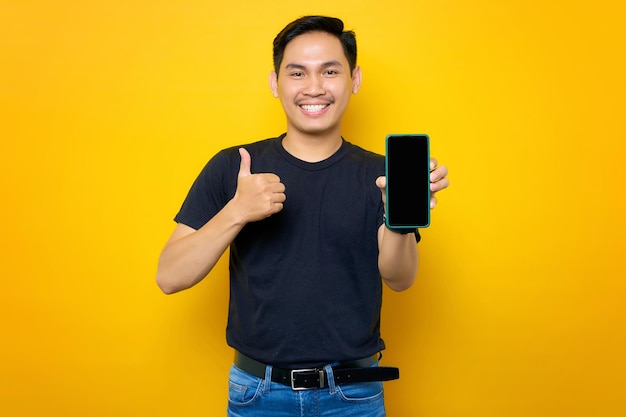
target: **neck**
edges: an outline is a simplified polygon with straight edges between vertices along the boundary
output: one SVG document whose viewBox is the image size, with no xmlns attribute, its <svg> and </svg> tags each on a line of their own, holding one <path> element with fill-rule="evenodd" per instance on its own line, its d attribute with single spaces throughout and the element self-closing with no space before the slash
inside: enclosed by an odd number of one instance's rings
<svg viewBox="0 0 626 417">
<path fill-rule="evenodd" d="M 343 141 L 341 136 L 338 132 L 331 135 L 314 135 L 304 134 L 300 132 L 294 133 L 288 131 L 286 135 L 283 139 L 282 144 L 286 151 L 295 157 L 306 162 L 318 162 L 326 159 L 333 155 L 341 146 Z"/>
</svg>

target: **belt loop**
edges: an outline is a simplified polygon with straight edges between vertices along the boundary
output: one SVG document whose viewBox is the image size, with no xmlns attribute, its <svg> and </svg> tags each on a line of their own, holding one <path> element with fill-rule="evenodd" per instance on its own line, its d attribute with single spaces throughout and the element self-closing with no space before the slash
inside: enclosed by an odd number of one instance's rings
<svg viewBox="0 0 626 417">
<path fill-rule="evenodd" d="M 270 387 L 272 380 L 272 365 L 267 365 L 265 371 L 265 375 L 263 392 L 266 393 L 270 391 Z"/>
<path fill-rule="evenodd" d="M 333 370 L 330 364 L 325 366 L 324 367 L 324 371 L 325 369 L 327 379 L 326 383 L 328 384 L 329 390 L 329 394 L 334 395 L 336 392 L 336 388 Z"/>
</svg>

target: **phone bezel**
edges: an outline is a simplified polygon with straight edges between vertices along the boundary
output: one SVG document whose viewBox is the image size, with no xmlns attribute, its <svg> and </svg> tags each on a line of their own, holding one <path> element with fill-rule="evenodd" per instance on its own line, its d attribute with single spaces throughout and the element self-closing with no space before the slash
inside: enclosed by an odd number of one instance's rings
<svg viewBox="0 0 626 417">
<path fill-rule="evenodd" d="M 428 174 L 425 180 L 428 181 L 427 192 L 428 195 L 427 202 L 428 200 L 427 217 L 425 224 L 406 225 L 394 225 L 390 223 L 390 216 L 386 215 L 385 218 L 386 227 L 392 230 L 404 231 L 429 227 L 431 222 L 430 209 L 430 199 L 431 195 L 430 188 L 430 137 L 426 134 L 421 133 L 419 134 L 388 134 L 385 139 L 385 176 L 388 177 L 389 160 L 389 141 L 397 137 L 417 137 L 424 138 L 426 142 L 426 160 L 424 162 L 428 168 L 427 170 Z M 385 189 L 386 195 L 387 213 L 390 206 L 390 202 L 393 203 L 389 198 L 388 189 Z"/>
</svg>

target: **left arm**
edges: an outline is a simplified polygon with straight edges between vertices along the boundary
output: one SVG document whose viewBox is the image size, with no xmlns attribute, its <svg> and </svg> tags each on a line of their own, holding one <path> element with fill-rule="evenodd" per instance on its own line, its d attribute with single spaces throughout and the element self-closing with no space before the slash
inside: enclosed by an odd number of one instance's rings
<svg viewBox="0 0 626 417">
<path fill-rule="evenodd" d="M 378 241 L 379 247 L 378 266 L 382 278 L 388 287 L 395 291 L 403 291 L 411 287 L 416 277 L 418 266 L 418 253 L 415 235 L 414 233 L 402 234 L 397 233 L 389 229 L 383 223 L 378 230 Z"/>
<path fill-rule="evenodd" d="M 403 291 L 411 287 L 417 274 L 419 260 L 417 247 L 414 233 L 400 234 L 388 229 L 384 223 L 378 230 L 378 243 L 379 247 L 378 266 L 383 280 L 393 291 Z M 446 166 L 437 166 L 437 160 L 431 157 L 431 172 L 430 176 L 431 186 L 431 209 L 435 207 L 437 202 L 435 194 L 439 191 L 448 187 L 449 182 L 447 178 L 448 170 Z M 386 177 L 379 177 L 375 182 L 381 191 L 383 203 L 386 204 Z"/>
</svg>

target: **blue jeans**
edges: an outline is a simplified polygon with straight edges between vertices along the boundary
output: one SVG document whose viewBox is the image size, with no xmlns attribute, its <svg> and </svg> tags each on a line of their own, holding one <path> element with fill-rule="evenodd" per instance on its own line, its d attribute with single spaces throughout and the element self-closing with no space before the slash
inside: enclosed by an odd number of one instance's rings
<svg viewBox="0 0 626 417">
<path fill-rule="evenodd" d="M 271 366 L 266 367 L 266 374 L 264 379 L 248 374 L 233 365 L 230 372 L 228 407 L 228 417 L 382 417 L 386 415 L 384 402 L 382 382 L 372 382 L 335 385 L 331 367 L 328 364 L 325 368 L 328 376 L 328 387 L 319 389 L 295 391 L 290 387 L 271 381 Z"/>
</svg>

